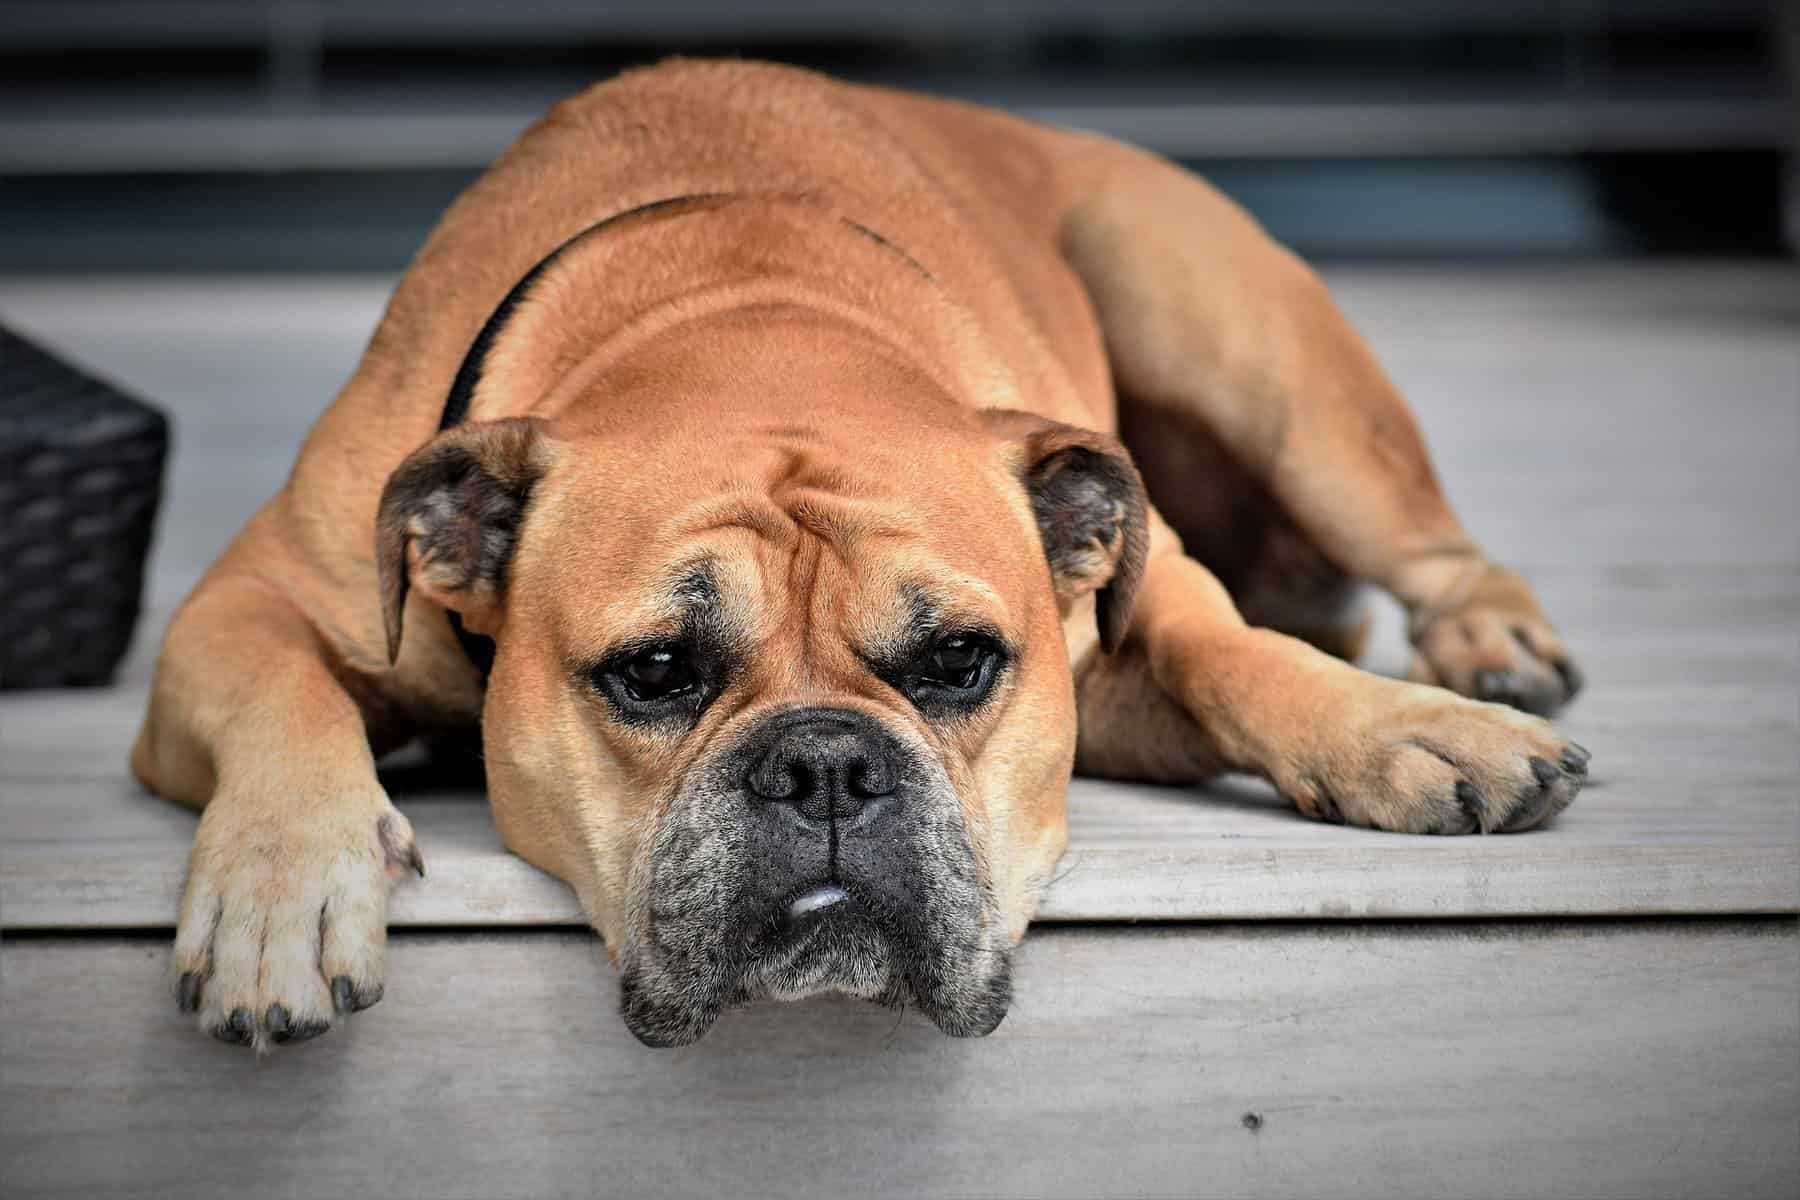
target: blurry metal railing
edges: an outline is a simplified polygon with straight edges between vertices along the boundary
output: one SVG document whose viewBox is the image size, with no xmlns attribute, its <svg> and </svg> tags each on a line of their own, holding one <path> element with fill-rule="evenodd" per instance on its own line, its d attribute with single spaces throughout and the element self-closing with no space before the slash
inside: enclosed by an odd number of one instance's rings
<svg viewBox="0 0 1800 1200">
<path fill-rule="evenodd" d="M 0 80 L 0 174 L 478 167 L 486 162 L 551 102 L 605 72 L 504 70 L 509 53 L 556 44 L 755 48 L 784 38 L 888 40 L 907 49 L 896 60 L 917 64 L 936 46 L 972 39 L 1004 60 L 1008 43 L 1058 34 L 1142 39 L 1173 28 L 1190 37 L 1535 36 L 1560 49 L 1548 65 L 1515 79 L 1470 80 L 1422 63 L 1401 78 L 1374 68 L 1365 77 L 1320 79 L 1293 61 L 1257 80 L 1210 78 L 1205 71 L 1035 77 L 1015 60 L 990 73 L 961 54 L 944 70 L 887 69 L 878 79 L 998 104 L 1044 120 L 1124 137 L 1176 157 L 1507 155 L 1776 148 L 1788 145 L 1797 125 L 1772 65 L 1765 76 L 1705 65 L 1617 78 L 1593 41 L 1616 34 L 1751 28 L 1769 18 L 1770 0 L 1189 0 L 920 0 L 828 6 L 802 0 L 439 0 L 5 0 L 0 3 L 0 52 L 17 57 L 101 50 L 142 66 L 96 87 L 75 81 L 10 92 Z M 361 49 L 378 55 L 477 49 L 492 53 L 494 72 L 465 68 L 436 76 L 325 78 L 329 53 Z M 165 66 L 183 54 L 225 47 L 249 54 L 256 65 L 242 82 L 190 81 Z"/>
</svg>

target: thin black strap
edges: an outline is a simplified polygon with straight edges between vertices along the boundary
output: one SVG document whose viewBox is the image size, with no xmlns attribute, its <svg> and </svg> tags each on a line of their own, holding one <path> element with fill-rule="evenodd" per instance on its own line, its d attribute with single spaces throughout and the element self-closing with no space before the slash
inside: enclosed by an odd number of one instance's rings
<svg viewBox="0 0 1800 1200">
<path fill-rule="evenodd" d="M 667 206 L 722 198 L 723 193 L 699 193 L 653 201 L 610 216 L 580 231 L 560 244 L 530 269 L 508 292 L 481 328 L 458 368 L 440 420 L 440 433 L 465 421 L 489 353 L 514 312 L 548 268 L 577 243 L 621 221 Z"/>
<path fill-rule="evenodd" d="M 481 328 L 459 366 L 440 419 L 440 433 L 465 421 L 490 352 L 516 309 L 549 267 L 577 243 L 623 220 L 672 205 L 719 199 L 724 193 L 701 193 L 661 199 L 610 216 L 571 236 L 538 262 L 511 288 Z M 485 683 L 491 671 L 495 655 L 494 640 L 467 630 L 456 611 L 447 611 L 448 621 L 460 647 Z"/>
</svg>

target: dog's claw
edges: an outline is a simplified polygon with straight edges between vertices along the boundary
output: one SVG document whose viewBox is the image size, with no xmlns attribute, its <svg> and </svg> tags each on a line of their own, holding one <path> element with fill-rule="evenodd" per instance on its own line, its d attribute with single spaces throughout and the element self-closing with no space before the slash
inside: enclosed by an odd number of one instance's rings
<svg viewBox="0 0 1800 1200">
<path fill-rule="evenodd" d="M 249 1010 L 240 1006 L 232 1012 L 227 1022 L 213 1029 L 212 1033 L 215 1038 L 228 1044 L 239 1045 L 248 1045 L 253 1041 L 255 1022 Z"/>
<path fill-rule="evenodd" d="M 1558 676 L 1563 688 L 1563 702 L 1566 703 L 1573 700 L 1581 690 L 1585 681 L 1582 674 L 1572 661 L 1564 658 L 1555 660 L 1551 664 Z"/>
<path fill-rule="evenodd" d="M 331 989 L 334 1007 L 338 1012 L 347 1014 L 357 1012 L 370 1007 L 382 999 L 383 989 L 378 986 L 365 991 L 356 988 L 348 976 L 340 975 L 332 980 Z"/>
<path fill-rule="evenodd" d="M 1504 703 L 1509 690 L 1505 673 L 1499 671 L 1480 669 L 1475 672 L 1473 679 L 1475 696 L 1479 699 Z"/>
<path fill-rule="evenodd" d="M 1422 832 L 1437 835 L 1462 835 L 1487 832 L 1482 818 L 1487 808 L 1485 799 L 1473 784 L 1465 780 L 1460 780 L 1455 784 L 1454 795 L 1459 811 L 1452 816 L 1446 816 Z"/>
<path fill-rule="evenodd" d="M 270 1006 L 265 1016 L 265 1025 L 269 1031 L 271 1040 L 278 1044 L 294 1044 L 316 1037 L 330 1028 L 330 1023 L 318 1020 L 292 1022 L 286 1009 L 278 1003 Z"/>
<path fill-rule="evenodd" d="M 1521 804 L 1502 828 L 1503 833 L 1519 832 L 1536 826 L 1550 815 L 1557 796 L 1557 784 L 1567 778 L 1572 787 L 1567 800 L 1572 800 L 1574 791 L 1579 789 L 1582 779 L 1581 773 L 1573 772 L 1566 776 L 1554 763 L 1545 758 L 1534 756 L 1528 762 L 1536 785 L 1521 791 Z"/>
<path fill-rule="evenodd" d="M 1342 825 L 1346 824 L 1346 819 L 1334 797 L 1329 792 L 1321 791 L 1318 798 L 1322 818 L 1325 822 L 1336 825 Z"/>
<path fill-rule="evenodd" d="M 177 996 L 179 1010 L 183 1013 L 190 1014 L 198 1012 L 202 982 L 200 973 L 191 971 L 182 973 L 179 981 Z"/>
<path fill-rule="evenodd" d="M 1459 780 L 1455 789 L 1456 797 L 1460 805 L 1467 814 L 1476 821 L 1476 828 L 1486 832 L 1481 819 L 1485 813 L 1487 806 L 1484 798 L 1471 782 Z"/>
</svg>

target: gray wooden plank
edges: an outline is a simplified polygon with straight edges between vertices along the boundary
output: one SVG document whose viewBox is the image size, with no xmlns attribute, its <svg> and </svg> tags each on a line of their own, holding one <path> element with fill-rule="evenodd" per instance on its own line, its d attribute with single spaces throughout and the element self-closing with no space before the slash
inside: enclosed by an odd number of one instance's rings
<svg viewBox="0 0 1800 1200">
<path fill-rule="evenodd" d="M 1673 790 L 1661 806 L 1624 787 L 1597 787 L 1550 827 L 1524 836 L 1450 839 L 1396 835 L 1312 824 L 1286 809 L 1262 784 L 1230 780 L 1200 792 L 1078 780 L 1070 793 L 1071 848 L 1043 898 L 1041 921 L 1800 912 L 1800 832 L 1791 777 L 1776 773 L 1711 794 L 1711 772 L 1703 767 L 1685 773 L 1685 800 Z M 7 929 L 172 928 L 195 817 L 121 782 L 110 786 L 86 782 L 8 785 L 0 807 L 7 828 L 0 844 L 0 923 Z M 394 926 L 582 924 L 579 910 L 565 887 L 503 851 L 479 794 L 419 795 L 400 802 L 417 830 L 431 873 L 398 889 L 389 912 Z"/>
<path fill-rule="evenodd" d="M 1747 923 L 1419 926 L 1242 926 L 1038 932 L 1020 951 L 1014 1010 L 988 1040 L 948 1040 L 919 1017 L 833 999 L 731 1012 L 701 1044 L 678 1051 L 643 1050 L 616 1017 L 616 980 L 588 935 L 398 936 L 385 1001 L 340 1030 L 262 1061 L 199 1037 L 166 999 L 163 946 L 105 939 L 8 941 L 4 943 L 0 1184 L 8 1196 L 626 1195 L 1109 1196 L 1791 1196 L 1800 1160 L 1800 946 L 1792 920 Z"/>
<path fill-rule="evenodd" d="M 1638 266 L 1560 267 L 1476 272 L 1439 268 L 1346 272 L 1333 290 L 1418 412 L 1447 491 L 1470 527 L 1500 560 L 1527 566 L 1800 563 L 1800 532 L 1786 516 L 1800 508 L 1794 465 L 1800 458 L 1800 278 L 1792 270 L 1727 264 L 1670 269 Z"/>
<path fill-rule="evenodd" d="M 1562 724 L 1595 752 L 1595 779 L 1576 805 L 1544 831 L 1516 838 L 1464 839 L 1411 838 L 1310 824 L 1283 806 L 1267 788 L 1244 780 L 1195 792 L 1078 780 L 1070 793 L 1072 847 L 1044 901 L 1045 920 L 1103 920 L 1795 911 L 1800 908 L 1800 789 L 1794 776 L 1800 731 L 1794 632 L 1800 582 L 1786 570 L 1681 572 L 1619 570 L 1602 574 L 1549 572 L 1545 595 L 1583 656 L 1594 683 Z M 97 693 L 32 693 L 0 701 L 0 919 L 7 928 L 165 927 L 172 923 L 194 817 L 138 792 L 121 767 L 142 706 L 142 682 Z M 391 915 L 399 926 L 577 923 L 581 920 L 567 889 L 503 853 L 478 794 L 408 790 L 402 781 L 395 794 L 417 826 L 432 875 L 398 892 Z"/>
</svg>

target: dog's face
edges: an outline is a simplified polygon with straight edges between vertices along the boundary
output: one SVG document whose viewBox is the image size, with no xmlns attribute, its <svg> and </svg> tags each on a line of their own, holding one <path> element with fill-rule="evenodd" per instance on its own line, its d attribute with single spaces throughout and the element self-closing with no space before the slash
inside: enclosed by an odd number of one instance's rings
<svg viewBox="0 0 1800 1200">
<path fill-rule="evenodd" d="M 928 384 L 880 358 L 855 364 L 856 391 L 807 418 L 743 394 L 728 376 L 658 388 L 654 420 L 619 418 L 647 406 L 603 406 L 606 417 L 473 424 L 443 435 L 407 460 L 384 494 L 380 542 L 392 639 L 409 583 L 497 640 L 483 723 L 491 801 L 509 846 L 572 883 L 622 971 L 625 1020 L 644 1042 L 669 1046 L 697 1040 L 727 1005 L 834 990 L 923 1009 L 946 1033 L 985 1035 L 1009 1004 L 1008 957 L 1065 842 L 1063 803 L 1076 735 L 1064 618 L 1096 591 L 1103 637 L 1118 637 L 1143 555 L 1143 498 L 1134 473 L 1112 440 L 1019 414 L 974 413 L 930 395 Z"/>
</svg>

